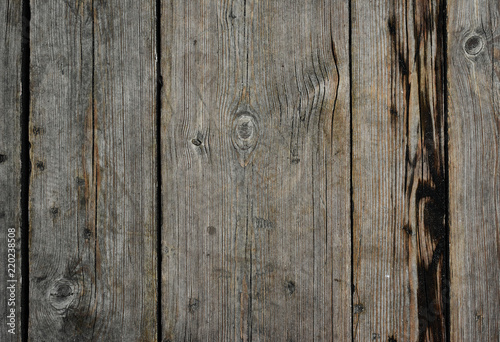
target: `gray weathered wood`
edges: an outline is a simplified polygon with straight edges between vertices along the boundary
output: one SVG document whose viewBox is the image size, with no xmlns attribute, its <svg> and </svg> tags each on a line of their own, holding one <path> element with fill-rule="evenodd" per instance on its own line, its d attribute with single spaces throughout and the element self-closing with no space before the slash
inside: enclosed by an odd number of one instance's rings
<svg viewBox="0 0 500 342">
<path fill-rule="evenodd" d="M 156 190 L 155 120 L 156 74 L 155 59 L 155 7 L 153 2 L 120 1 L 32 1 L 31 50 L 31 102 L 30 134 L 32 166 L 33 170 L 30 185 L 30 341 L 104 340 L 153 341 L 156 337 L 156 243 L 155 194 Z"/>
<path fill-rule="evenodd" d="M 500 8 L 498 1 L 488 0 L 469 1 L 463 0 L 448 1 L 448 38 L 449 130 L 450 218 L 451 295 L 450 312 L 451 341 L 500 341 L 500 335 L 500 184 L 500 106 L 500 70 L 498 66 L 500 55 L 500 31 L 498 27 Z"/>
<path fill-rule="evenodd" d="M 0 106 L 1 110 L 0 123 L 0 228 L 1 235 L 0 240 L 0 287 L 0 315 L 1 319 L 0 330 L 0 341 L 21 341 L 21 257 L 20 253 L 21 223 L 20 198 L 21 192 L 20 180 L 21 160 L 21 60 L 22 23 L 22 1 L 1 1 L 0 6 L 0 19 L 2 23 L 0 27 L 0 67 L 1 71 L 0 92 Z M 13 327 L 6 325 L 12 320 L 6 316 L 11 315 L 11 309 L 15 310 L 13 334 L 9 332 Z M 8 271 L 8 257 L 15 254 L 15 271 L 11 267 Z M 14 241 L 10 241 L 8 233 L 13 227 L 15 236 Z M 6 289 L 11 286 L 15 301 L 14 305 L 8 301 L 11 297 L 11 289 Z"/>
<path fill-rule="evenodd" d="M 442 281 L 446 274 L 446 188 L 444 150 L 444 29 L 444 8 L 442 1 L 369 1 L 353 0 L 352 4 L 353 168 L 353 274 L 355 290 L 353 298 L 353 338 L 358 341 L 380 340 L 385 341 L 445 341 L 445 316 L 447 283 Z"/>
<path fill-rule="evenodd" d="M 97 288 L 101 291 L 100 304 L 109 317 L 102 319 L 101 326 L 111 340 L 138 341 L 155 341 L 157 334 L 157 240 L 156 199 L 157 189 L 156 146 L 156 96 L 157 92 L 156 57 L 156 1 L 118 0 L 94 1 L 95 67 L 94 167 L 96 171 L 97 241 L 100 248 L 101 278 Z"/>
<path fill-rule="evenodd" d="M 349 152 L 350 148 L 348 2 L 337 0 L 315 1 L 197 1 L 162 1 L 162 71 L 164 82 L 162 97 L 162 202 L 163 206 L 162 249 L 163 256 L 162 297 L 163 336 L 166 341 L 200 340 L 213 341 L 348 341 L 351 337 Z"/>
</svg>

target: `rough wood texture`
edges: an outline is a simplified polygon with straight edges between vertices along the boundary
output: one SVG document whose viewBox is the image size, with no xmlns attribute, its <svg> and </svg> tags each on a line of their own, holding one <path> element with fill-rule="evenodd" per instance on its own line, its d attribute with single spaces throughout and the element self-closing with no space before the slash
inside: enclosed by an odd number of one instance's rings
<svg viewBox="0 0 500 342">
<path fill-rule="evenodd" d="M 500 123 L 499 112 L 500 70 L 498 66 L 500 55 L 500 32 L 498 26 L 500 7 L 498 1 L 482 0 L 472 2 L 464 0 L 449 1 L 449 16 L 448 20 L 449 46 L 448 58 L 449 110 L 450 226 L 451 297 L 450 310 L 451 341 L 500 341 L 500 336 L 500 172 Z"/>
<path fill-rule="evenodd" d="M 0 341 L 21 341 L 21 257 L 20 253 L 21 223 L 20 197 L 21 193 L 20 179 L 21 161 L 21 53 L 22 29 L 22 1 L 1 1 L 0 6 L 0 41 L 0 67 L 1 71 L 0 92 L 0 107 L 1 111 L 0 122 L 0 240 L 0 287 L 0 315 L 1 319 L 0 330 Z M 12 328 L 6 324 L 11 320 L 6 317 L 11 314 L 11 309 L 15 309 L 15 320 L 14 335 L 8 332 Z M 15 270 L 8 267 L 8 257 L 15 254 Z M 15 305 L 9 305 L 8 299 L 11 299 L 11 286 L 14 285 Z M 15 236 L 13 241 L 9 233 L 13 227 Z M 14 275 L 13 279 L 10 274 Z"/>
<path fill-rule="evenodd" d="M 355 290 L 353 300 L 353 338 L 359 341 L 377 340 L 386 341 L 445 341 L 446 281 L 445 257 L 446 249 L 446 188 L 444 152 L 444 35 L 443 26 L 445 13 L 442 1 L 369 1 L 353 0 L 352 5 L 353 182 L 353 275 Z"/>
<path fill-rule="evenodd" d="M 306 341 L 351 340 L 351 327 L 349 153 L 350 148 L 348 2 L 338 0 L 316 1 L 166 1 L 162 2 L 162 72 L 164 81 L 161 135 L 162 142 L 163 216 L 162 251 L 163 255 L 162 298 L 163 337 L 167 341 L 201 340 L 212 341 Z"/>
<path fill-rule="evenodd" d="M 32 94 L 30 130 L 32 173 L 30 188 L 30 341 L 99 341 L 103 340 L 152 341 L 156 339 L 156 247 L 155 190 L 156 186 L 155 123 L 156 70 L 155 65 L 155 7 L 153 2 L 75 1 L 32 1 L 31 50 L 31 86 Z"/>
</svg>

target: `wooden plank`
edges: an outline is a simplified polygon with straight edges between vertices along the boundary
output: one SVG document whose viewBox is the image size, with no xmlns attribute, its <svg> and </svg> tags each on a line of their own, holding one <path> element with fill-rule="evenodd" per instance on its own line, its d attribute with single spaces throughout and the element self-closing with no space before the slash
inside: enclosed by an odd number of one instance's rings
<svg viewBox="0 0 500 342">
<path fill-rule="evenodd" d="M 168 341 L 196 340 L 217 341 L 268 341 L 351 340 L 351 328 L 349 153 L 350 148 L 348 2 L 339 0 L 282 2 L 245 0 L 225 1 L 197 1 L 162 1 L 162 71 L 164 82 L 162 97 L 162 211 L 163 215 L 162 240 L 162 299 L 163 337 Z"/>
<path fill-rule="evenodd" d="M 101 283 L 103 294 L 101 304 L 105 310 L 113 313 L 112 319 L 108 318 L 103 327 L 109 325 L 116 339 L 124 337 L 130 341 L 156 341 L 157 330 L 156 317 L 157 308 L 156 193 L 156 84 L 156 2 L 152 0 L 144 1 L 122 0 L 116 1 L 94 2 L 95 20 L 95 100 L 96 104 L 94 149 L 97 174 L 97 237 L 102 247 L 100 255 L 103 270 Z M 106 291 L 109 286 L 114 292 Z"/>
<path fill-rule="evenodd" d="M 157 187 L 156 146 L 156 94 L 157 89 L 156 60 L 156 1 L 109 0 L 94 2 L 95 20 L 95 123 L 94 151 L 97 186 L 97 238 L 100 246 L 101 276 L 101 305 L 104 311 L 112 314 L 100 323 L 103 329 L 109 329 L 106 335 L 112 340 L 143 341 L 157 341 L 157 239 L 156 201 Z"/>
<path fill-rule="evenodd" d="M 30 189 L 30 341 L 94 340 L 154 340 L 156 333 L 155 303 L 156 299 L 155 176 L 155 69 L 154 6 L 129 2 L 118 4 L 84 0 L 73 2 L 48 0 L 32 2 L 31 69 L 31 121 L 30 125 L 31 155 L 33 168 Z"/>
<path fill-rule="evenodd" d="M 455 0 L 448 3 L 448 49 L 449 117 L 450 237 L 451 278 L 450 329 L 452 341 L 500 341 L 500 312 L 498 308 L 500 301 L 500 201 L 500 120 L 499 116 L 500 72 L 498 65 L 500 54 L 500 32 L 497 23 L 500 12 L 500 4 L 496 1 L 479 0 L 475 1 Z"/>
<path fill-rule="evenodd" d="M 0 314 L 2 321 L 0 328 L 0 341 L 21 341 L 21 256 L 20 250 L 21 228 L 21 211 L 20 207 L 21 183 L 21 70 L 22 61 L 21 52 L 22 28 L 22 1 L 2 1 L 0 5 L 0 16 L 2 23 L 0 27 L 0 38 L 2 42 L 0 46 L 0 63 L 2 72 L 0 84 L 0 106 L 2 113 L 0 120 L 0 190 L 0 227 L 1 231 L 0 246 L 0 254 L 2 262 L 0 264 L 0 285 L 2 289 L 0 293 Z"/>
<path fill-rule="evenodd" d="M 444 152 L 444 27 L 444 6 L 442 1 L 401 1 L 389 0 L 374 2 L 356 0 L 352 2 L 353 164 L 353 275 L 355 290 L 353 300 L 353 336 L 355 340 L 408 341 L 444 341 L 446 337 L 445 317 L 447 289 L 446 276 L 446 178 Z"/>
<path fill-rule="evenodd" d="M 29 339 L 33 341 L 52 340 L 62 340 L 91 337 L 96 318 L 96 307 L 97 299 L 94 265 L 99 262 L 95 257 L 96 246 L 93 238 L 94 224 L 94 202 L 92 156 L 92 11 L 91 1 L 69 2 L 49 1 L 32 1 L 32 12 L 30 36 L 31 57 L 30 78 L 31 93 L 30 128 L 31 158 L 32 169 L 30 183 L 30 250 L 29 256 L 30 298 Z"/>
</svg>

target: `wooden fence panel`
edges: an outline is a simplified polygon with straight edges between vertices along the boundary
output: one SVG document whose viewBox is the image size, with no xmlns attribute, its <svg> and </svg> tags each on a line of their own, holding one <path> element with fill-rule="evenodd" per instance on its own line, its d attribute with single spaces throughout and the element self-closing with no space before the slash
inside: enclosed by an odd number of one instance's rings
<svg viewBox="0 0 500 342">
<path fill-rule="evenodd" d="M 156 190 L 155 119 L 156 115 L 155 6 L 153 2 L 122 1 L 119 5 L 109 1 L 37 1 L 31 1 L 31 95 L 30 132 L 32 171 L 30 188 L 30 341 L 100 340 L 147 341 L 156 339 L 156 231 L 155 196 Z"/>
<path fill-rule="evenodd" d="M 304 341 L 351 340 L 351 328 L 349 156 L 350 147 L 348 1 L 201 1 L 162 1 L 162 71 L 164 83 L 162 95 L 162 256 L 162 299 L 163 337 L 168 341 L 198 340 L 217 341 Z"/>
<path fill-rule="evenodd" d="M 0 294 L 0 316 L 2 320 L 0 327 L 0 340 L 7 342 L 21 340 L 21 209 L 21 82 L 21 67 L 22 63 L 21 48 L 23 23 L 22 16 L 22 1 L 2 1 L 0 5 L 0 16 L 2 24 L 0 26 L 0 39 L 2 43 L 0 50 L 0 64 L 2 71 L 0 85 L 0 108 L 2 113 L 0 119 L 0 253 L 0 283 L 2 287 Z"/>
<path fill-rule="evenodd" d="M 447 240 L 446 229 L 446 181 L 444 129 L 444 90 L 445 8 L 443 1 L 370 1 L 352 0 L 352 88 L 353 99 L 352 118 L 353 140 L 353 277 L 355 289 L 353 300 L 353 338 L 358 341 L 378 340 L 391 341 L 445 341 Z"/>
<path fill-rule="evenodd" d="M 500 69 L 498 65 L 500 56 L 500 31 L 498 24 L 500 13 L 500 5 L 497 1 L 481 0 L 472 2 L 464 0 L 449 1 L 448 28 L 448 55 L 449 121 L 450 227 L 450 272 L 451 276 L 450 331 L 452 341 L 500 341 L 500 335 L 500 174 L 499 170 L 500 156 Z"/>
</svg>

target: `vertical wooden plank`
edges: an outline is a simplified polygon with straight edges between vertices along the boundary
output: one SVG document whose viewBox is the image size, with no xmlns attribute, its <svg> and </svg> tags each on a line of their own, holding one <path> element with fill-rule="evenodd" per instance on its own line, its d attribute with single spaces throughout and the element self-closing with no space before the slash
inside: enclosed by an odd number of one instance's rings
<svg viewBox="0 0 500 342">
<path fill-rule="evenodd" d="M 348 2 L 339 0 L 288 2 L 241 0 L 227 1 L 166 1 L 162 3 L 162 72 L 164 79 L 161 136 L 162 141 L 163 219 L 162 248 L 163 258 L 162 301 L 163 335 L 166 340 L 249 341 L 351 340 L 351 328 L 349 153 L 350 147 Z"/>
<path fill-rule="evenodd" d="M 157 304 L 156 185 L 156 85 L 156 2 L 152 0 L 143 1 L 129 0 L 94 0 L 95 62 L 94 168 L 96 172 L 97 238 L 99 260 L 101 264 L 96 271 L 99 277 L 100 299 L 99 304 L 108 317 L 102 320 L 101 326 L 110 340 L 143 341 L 157 341 Z"/>
<path fill-rule="evenodd" d="M 500 312 L 498 308 L 500 301 L 500 201 L 500 121 L 499 112 L 500 70 L 498 65 L 500 56 L 500 32 L 498 25 L 500 14 L 500 4 L 496 1 L 481 0 L 473 2 L 458 0 L 448 2 L 448 21 L 449 143 L 450 205 L 450 237 L 451 279 L 450 328 L 452 341 L 500 341 Z"/>
<path fill-rule="evenodd" d="M 352 4 L 353 159 L 353 274 L 355 290 L 353 300 L 353 332 L 355 340 L 416 341 L 444 341 L 446 337 L 446 251 L 447 239 L 445 222 L 447 197 L 444 155 L 444 27 L 445 9 L 442 1 L 418 0 L 405 1 L 391 0 L 372 2 L 354 0 Z"/>
<path fill-rule="evenodd" d="M 154 7 L 129 3 L 124 7 L 98 1 L 37 1 L 32 1 L 31 72 L 31 107 L 30 130 L 32 173 L 30 188 L 30 339 L 34 341 L 85 340 L 155 340 L 156 333 L 155 304 L 156 297 L 155 230 L 155 116 Z"/>
<path fill-rule="evenodd" d="M 100 255 L 102 263 L 107 266 L 103 273 L 103 306 L 115 314 L 107 324 L 114 330 L 116 338 L 124 336 L 131 341 L 139 340 L 148 341 L 156 340 L 157 329 L 156 322 L 157 279 L 156 270 L 156 112 L 156 6 L 154 1 L 94 1 L 95 19 L 95 92 L 96 105 L 95 122 L 95 152 L 97 176 L 97 211 L 98 241 L 103 246 Z M 105 292 L 108 286 L 112 288 L 113 292 Z"/>
<path fill-rule="evenodd" d="M 1 79 L 0 84 L 0 107 L 2 111 L 0 122 L 0 189 L 0 229 L 1 233 L 0 244 L 0 285 L 2 289 L 0 293 L 0 316 L 2 320 L 0 327 L 0 341 L 21 341 L 21 257 L 20 253 L 21 223 L 20 197 L 21 193 L 21 94 L 21 51 L 22 29 L 22 1 L 2 1 L 0 5 L 0 16 L 2 23 L 0 27 L 0 38 L 2 42 L 0 50 Z"/>
<path fill-rule="evenodd" d="M 83 339 L 91 339 L 98 312 L 95 264 L 99 263 L 95 256 L 96 248 L 94 237 L 94 203 L 92 154 L 92 1 L 65 2 L 54 0 L 35 0 L 30 2 L 32 13 L 30 35 L 31 54 L 30 77 L 31 94 L 30 115 L 31 172 L 29 209 L 30 223 L 30 250 L 29 254 L 30 296 L 29 339 L 33 341 Z"/>
</svg>

